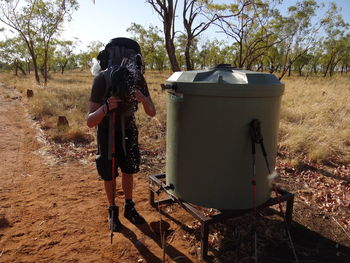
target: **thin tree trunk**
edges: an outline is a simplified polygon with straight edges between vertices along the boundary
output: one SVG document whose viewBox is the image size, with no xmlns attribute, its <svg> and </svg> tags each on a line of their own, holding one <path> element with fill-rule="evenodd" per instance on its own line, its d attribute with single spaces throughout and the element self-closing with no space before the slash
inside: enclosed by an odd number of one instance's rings
<svg viewBox="0 0 350 263">
<path fill-rule="evenodd" d="M 24 76 L 25 74 L 26 76 L 26 73 L 21 64 L 19 62 L 18 67 Z"/>
<path fill-rule="evenodd" d="M 16 58 L 14 62 L 15 70 L 15 76 L 18 76 L 18 62 Z"/>
<path fill-rule="evenodd" d="M 166 48 L 169 58 L 171 66 L 173 72 L 178 71 L 180 71 L 180 67 L 179 67 L 175 52 L 174 37 L 173 39 L 174 34 L 172 34 L 174 29 L 173 27 L 175 26 L 173 23 L 174 10 L 173 1 L 169 0 L 168 7 L 168 9 L 164 11 L 164 21 L 163 21 L 165 37 L 165 44 Z"/>
<path fill-rule="evenodd" d="M 44 62 L 43 71 L 44 79 L 44 83 L 45 87 L 47 85 L 48 75 L 48 46 L 46 46 L 44 54 Z"/>
<path fill-rule="evenodd" d="M 29 59 L 26 63 L 27 65 L 27 71 L 29 75 L 31 72 L 30 63 Z"/>
<path fill-rule="evenodd" d="M 35 79 L 38 85 L 39 83 L 40 85 L 40 80 L 38 67 L 36 57 L 36 55 L 34 51 L 34 46 L 32 41 L 26 41 L 26 43 L 28 47 L 30 54 L 32 58 L 33 65 L 35 77 Z"/>
<path fill-rule="evenodd" d="M 67 67 L 68 61 L 67 59 L 65 62 L 61 67 L 61 74 L 64 74 L 65 69 L 66 65 Z"/>
<path fill-rule="evenodd" d="M 191 43 L 189 39 L 186 43 L 185 53 L 186 69 L 189 70 L 193 70 L 193 67 L 191 62 L 190 53 L 190 49 Z"/>
</svg>

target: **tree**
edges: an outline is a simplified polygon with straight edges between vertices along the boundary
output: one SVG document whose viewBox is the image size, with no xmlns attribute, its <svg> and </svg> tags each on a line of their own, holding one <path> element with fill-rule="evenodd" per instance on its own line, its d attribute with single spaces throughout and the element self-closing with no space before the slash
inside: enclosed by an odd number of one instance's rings
<svg viewBox="0 0 350 263">
<path fill-rule="evenodd" d="M 341 62 L 341 74 L 343 74 L 345 70 L 346 75 L 347 74 L 350 66 L 350 33 L 348 33 L 343 39 L 342 41 L 344 41 L 344 46 L 343 51 L 341 57 L 340 64 Z"/>
<path fill-rule="evenodd" d="M 147 0 L 146 2 L 150 4 L 153 8 L 160 16 L 162 20 L 165 40 L 165 45 L 169 59 L 172 71 L 180 71 L 180 67 L 176 58 L 175 47 L 175 22 L 176 12 L 178 0 L 172 1 L 174 0 Z"/>
<path fill-rule="evenodd" d="M 316 45 L 308 51 L 311 56 L 311 60 L 309 62 L 309 73 L 314 73 L 312 74 L 317 75 L 320 68 L 320 63 L 322 56 L 323 50 L 322 43 L 318 44 L 320 45 Z"/>
<path fill-rule="evenodd" d="M 176 42 L 182 42 L 184 45 L 184 57 L 187 70 L 190 70 L 194 68 L 194 63 L 192 57 L 192 51 L 196 50 L 195 43 L 198 42 L 197 38 L 215 22 L 219 18 L 218 14 L 210 9 L 212 5 L 213 1 L 209 0 L 183 0 L 182 5 L 182 19 L 184 30 L 177 40 L 176 33 L 179 33 L 180 31 L 175 30 L 175 21 L 177 14 L 178 0 L 147 0 L 146 2 L 150 4 L 155 11 L 160 15 L 163 26 L 166 50 L 170 61 L 171 67 L 173 71 L 179 71 L 180 67 L 178 59 L 183 59 L 182 57 L 176 56 L 180 51 L 176 49 Z M 198 21 L 200 17 L 202 21 Z"/>
<path fill-rule="evenodd" d="M 347 42 L 349 41 L 345 35 L 346 29 L 349 29 L 349 24 L 345 22 L 343 18 L 340 14 L 340 9 L 333 3 L 331 3 L 330 7 L 324 20 L 325 27 L 325 31 L 327 36 L 323 43 L 325 50 L 323 58 L 324 62 L 324 67 L 323 76 L 326 77 L 328 73 L 331 77 L 337 64 L 341 61 L 344 52 L 347 48 Z"/>
<path fill-rule="evenodd" d="M 311 49 L 320 42 L 319 35 L 319 31 L 324 24 L 324 20 L 317 18 L 316 10 L 322 7 L 314 0 L 305 0 L 301 2 L 297 2 L 295 6 L 290 6 L 288 9 L 288 16 L 284 17 L 280 16 L 278 19 L 279 23 L 277 25 L 278 29 L 277 31 L 282 41 L 277 46 L 279 52 L 281 57 L 281 61 L 282 65 L 279 79 L 283 78 L 287 72 L 291 73 L 292 66 L 295 61 L 304 56 Z"/>
<path fill-rule="evenodd" d="M 183 13 L 182 11 L 184 29 L 186 38 L 184 55 L 185 53 L 186 66 L 187 70 L 191 70 L 195 67 L 191 57 L 192 52 L 190 51 L 195 49 L 194 45 L 199 35 L 205 31 L 217 20 L 221 17 L 222 18 L 224 16 L 219 16 L 217 12 L 213 12 L 210 8 L 212 1 L 188 0 L 184 0 L 183 5 Z M 195 22 L 200 16 L 205 19 L 201 22 L 196 24 Z"/>
<path fill-rule="evenodd" d="M 62 75 L 69 64 L 71 62 L 73 65 L 75 56 L 73 51 L 75 47 L 73 41 L 58 41 L 57 39 L 56 44 L 56 48 L 54 52 L 54 57 L 52 61 L 54 67 L 59 67 Z"/>
<path fill-rule="evenodd" d="M 96 58 L 98 54 L 104 47 L 105 46 L 102 42 L 98 41 L 92 41 L 88 44 L 87 49 L 87 51 L 81 52 L 77 55 L 78 64 L 82 69 L 86 69 L 90 67 L 89 66 L 93 58 Z"/>
<path fill-rule="evenodd" d="M 339 39 L 327 39 L 325 42 L 326 51 L 324 54 L 324 71 L 323 76 L 326 77 L 328 73 L 330 77 L 333 76 L 333 75 L 338 64 L 342 61 L 346 60 L 349 56 L 349 33 L 347 36 L 343 36 Z"/>
<path fill-rule="evenodd" d="M 14 69 L 16 77 L 18 75 L 18 71 L 19 69 L 22 73 L 22 74 L 26 75 L 24 64 L 29 63 L 29 55 L 27 51 L 26 47 L 22 41 L 18 38 L 11 38 L 13 39 L 8 39 L 0 42 L 0 58 L 1 62 L 8 65 Z"/>
<path fill-rule="evenodd" d="M 49 49 L 54 36 L 60 32 L 63 23 L 65 19 L 70 20 L 73 12 L 78 9 L 78 4 L 76 0 L 55 0 L 51 1 L 41 0 L 26 0 L 24 5 L 20 5 L 18 0 L 0 0 L 0 21 L 18 33 L 21 38 L 25 43 L 31 56 L 37 83 L 40 83 L 39 70 L 37 59 L 41 48 L 42 49 L 43 59 L 43 72 L 45 83 L 46 84 L 47 80 L 49 53 Z"/>
<path fill-rule="evenodd" d="M 226 5 L 216 5 L 212 6 L 212 9 L 224 12 L 225 16 L 221 16 L 215 24 L 228 36 L 234 41 L 234 44 L 237 48 L 237 57 L 235 61 L 235 66 L 239 68 L 244 68 L 251 69 L 253 66 L 266 52 L 270 48 L 280 41 L 276 36 L 273 23 L 275 18 L 278 13 L 276 9 L 271 5 L 270 7 L 270 2 L 261 0 L 257 1 L 241 0 L 236 0 L 234 4 Z"/>
<path fill-rule="evenodd" d="M 219 64 L 232 64 L 234 63 L 235 53 L 236 55 L 235 47 L 232 45 L 227 45 L 227 43 L 223 41 L 220 41 L 216 39 L 212 40 L 212 41 L 208 40 L 201 46 L 201 50 L 199 51 L 198 60 L 199 67 L 202 69 L 210 67 L 214 67 L 218 65 Z"/>
<path fill-rule="evenodd" d="M 303 53 L 302 55 L 298 56 L 298 57 L 295 61 L 293 66 L 298 72 L 300 77 L 301 76 L 303 75 L 303 68 L 307 65 L 312 61 L 312 55 L 311 55 L 307 53 Z"/>
<path fill-rule="evenodd" d="M 135 23 L 131 23 L 133 24 L 126 30 L 132 33 L 133 37 L 140 45 L 143 55 L 144 60 L 147 68 L 154 69 L 163 70 L 168 62 L 166 55 L 166 50 L 164 44 L 164 40 L 161 36 L 161 32 L 159 28 L 151 25 L 146 29 L 140 25 Z"/>
</svg>

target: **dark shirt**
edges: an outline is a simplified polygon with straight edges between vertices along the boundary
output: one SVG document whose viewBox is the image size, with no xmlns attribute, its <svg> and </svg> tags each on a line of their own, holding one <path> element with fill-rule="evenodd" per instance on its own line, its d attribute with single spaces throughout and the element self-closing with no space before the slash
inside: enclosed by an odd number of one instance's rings
<svg viewBox="0 0 350 263">
<path fill-rule="evenodd" d="M 93 82 L 92 87 L 90 98 L 90 101 L 96 103 L 103 105 L 107 98 L 106 87 L 107 89 L 106 80 L 103 72 L 102 72 L 96 76 Z M 138 103 L 135 98 L 132 103 L 121 102 L 118 107 L 116 111 L 117 112 L 117 116 L 122 114 L 132 109 L 133 113 L 137 111 L 137 105 Z M 143 75 L 140 75 L 140 77 L 137 81 L 135 87 L 141 91 L 144 96 L 149 96 L 149 92 L 147 84 Z M 107 127 L 108 123 L 108 114 L 102 121 L 99 126 Z M 134 116 L 130 116 L 125 120 L 128 127 L 130 123 L 135 120 Z M 119 121 L 119 118 L 117 118 L 117 125 Z"/>
<path fill-rule="evenodd" d="M 96 76 L 93 83 L 90 97 L 90 101 L 93 102 L 100 104 L 103 104 L 107 98 L 106 97 L 106 81 L 102 71 L 100 74 Z M 144 95 L 148 97 L 149 95 L 148 87 L 143 75 L 140 75 L 140 79 L 138 80 L 136 84 L 136 88 L 140 90 L 143 94 Z"/>
</svg>

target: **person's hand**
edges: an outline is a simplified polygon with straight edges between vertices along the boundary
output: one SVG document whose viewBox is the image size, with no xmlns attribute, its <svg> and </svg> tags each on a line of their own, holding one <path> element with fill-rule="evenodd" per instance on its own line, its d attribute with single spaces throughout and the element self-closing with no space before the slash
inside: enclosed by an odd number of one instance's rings
<svg viewBox="0 0 350 263">
<path fill-rule="evenodd" d="M 110 96 L 112 97 L 108 98 L 106 102 L 108 106 L 108 110 L 110 111 L 117 108 L 118 107 L 120 102 L 122 101 L 119 97 L 115 96 Z"/>
<path fill-rule="evenodd" d="M 141 102 L 145 100 L 145 97 L 139 89 L 134 89 L 135 95 L 136 100 L 139 102 Z"/>
</svg>

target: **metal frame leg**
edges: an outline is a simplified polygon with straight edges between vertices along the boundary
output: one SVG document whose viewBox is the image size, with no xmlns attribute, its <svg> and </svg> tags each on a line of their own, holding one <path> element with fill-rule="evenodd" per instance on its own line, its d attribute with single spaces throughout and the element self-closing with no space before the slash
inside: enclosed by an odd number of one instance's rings
<svg viewBox="0 0 350 263">
<path fill-rule="evenodd" d="M 243 214 L 247 213 L 252 210 L 250 209 L 241 212 L 232 210 L 233 211 L 222 211 L 218 214 L 213 216 L 207 216 L 190 204 L 182 200 L 177 198 L 167 191 L 165 191 L 170 197 L 166 199 L 155 201 L 155 191 L 154 186 L 156 185 L 159 187 L 165 187 L 165 183 L 161 180 L 165 178 L 165 174 L 161 174 L 157 175 L 153 175 L 149 176 L 150 181 L 149 190 L 149 202 L 152 207 L 162 204 L 167 204 L 176 202 L 199 221 L 201 222 L 201 249 L 200 253 L 201 259 L 206 260 L 208 256 L 208 248 L 209 226 L 210 225 L 216 222 L 220 222 L 226 219 L 236 217 Z M 285 190 L 278 189 L 278 193 L 282 195 L 275 198 L 271 198 L 265 203 L 258 208 L 269 207 L 276 204 L 286 202 L 286 207 L 285 218 L 289 227 L 292 222 L 292 218 L 294 199 L 294 195 Z"/>
<path fill-rule="evenodd" d="M 208 248 L 208 242 L 209 230 L 209 226 L 206 222 L 202 222 L 201 225 L 201 257 L 202 259 L 206 259 L 207 258 Z"/>
<path fill-rule="evenodd" d="M 153 207 L 155 207 L 154 197 L 154 193 L 151 189 L 150 187 L 149 192 L 149 204 Z"/>
<path fill-rule="evenodd" d="M 286 211 L 286 221 L 289 227 L 290 225 L 291 227 L 292 219 L 293 210 L 294 200 L 294 195 L 293 195 L 287 200 Z"/>
</svg>

